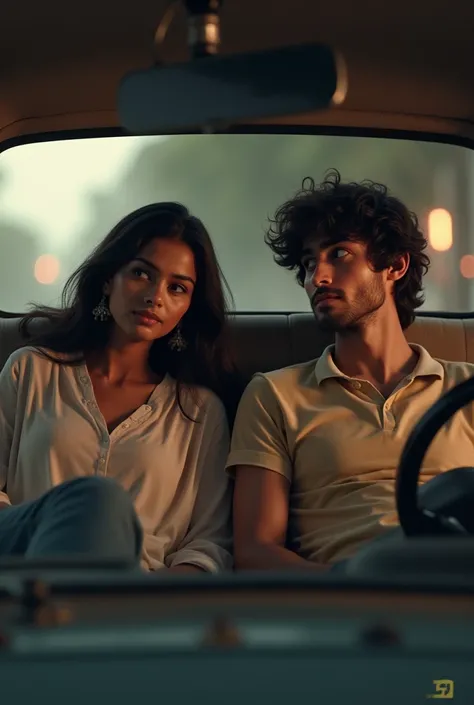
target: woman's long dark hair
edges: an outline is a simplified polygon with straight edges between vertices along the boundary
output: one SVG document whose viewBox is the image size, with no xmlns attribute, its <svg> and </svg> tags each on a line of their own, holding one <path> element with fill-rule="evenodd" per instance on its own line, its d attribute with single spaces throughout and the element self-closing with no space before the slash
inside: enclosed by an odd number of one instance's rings
<svg viewBox="0 0 474 705">
<path fill-rule="evenodd" d="M 156 374 L 170 374 L 177 382 L 178 402 L 183 413 L 190 418 L 183 407 L 180 393 L 183 387 L 203 386 L 215 392 L 225 404 L 230 423 L 232 423 L 242 387 L 230 346 L 227 315 L 232 296 L 218 263 L 210 237 L 202 222 L 179 203 L 156 203 L 138 209 L 121 220 L 70 277 L 64 286 L 60 308 L 36 306 L 22 318 L 20 329 L 30 345 L 41 348 L 50 359 L 65 364 L 83 364 L 86 354 L 106 348 L 114 319 L 104 322 L 95 320 L 92 311 L 102 298 L 104 285 L 124 266 L 135 258 L 146 244 L 156 238 L 176 239 L 187 244 L 194 253 L 197 280 L 189 309 L 181 321 L 181 330 L 188 347 L 180 353 L 171 349 L 168 342 L 174 331 L 152 343 L 148 364 Z M 47 325 L 39 329 L 29 324 L 44 318 Z"/>
</svg>

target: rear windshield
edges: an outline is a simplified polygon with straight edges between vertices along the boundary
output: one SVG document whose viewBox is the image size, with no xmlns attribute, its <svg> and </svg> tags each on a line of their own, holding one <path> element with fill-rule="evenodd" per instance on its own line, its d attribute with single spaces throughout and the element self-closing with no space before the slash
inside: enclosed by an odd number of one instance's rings
<svg viewBox="0 0 474 705">
<path fill-rule="evenodd" d="M 263 238 L 269 215 L 297 191 L 306 175 L 320 181 L 327 169 L 338 168 L 344 180 L 370 179 L 387 184 L 393 192 L 418 214 L 430 242 L 431 269 L 425 280 L 425 310 L 469 311 L 474 309 L 474 200 L 470 197 L 474 176 L 474 158 L 469 150 L 454 146 L 421 142 L 353 137 L 298 135 L 194 135 L 162 137 L 121 137 L 55 141 L 13 147 L 0 154 L 0 309 L 21 312 L 32 302 L 57 304 L 64 280 L 123 215 L 149 202 L 174 200 L 182 202 L 207 225 L 215 244 L 220 262 L 234 296 L 236 311 L 309 311 L 309 306 L 303 291 L 296 284 L 293 275 L 276 266 Z"/>
</svg>

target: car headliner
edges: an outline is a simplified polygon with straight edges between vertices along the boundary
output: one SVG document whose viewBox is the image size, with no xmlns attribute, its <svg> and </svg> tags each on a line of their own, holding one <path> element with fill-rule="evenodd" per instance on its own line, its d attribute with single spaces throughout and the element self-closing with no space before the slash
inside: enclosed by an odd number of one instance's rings
<svg viewBox="0 0 474 705">
<path fill-rule="evenodd" d="M 224 0 L 222 11 L 222 53 L 251 50 L 308 41 L 322 41 L 340 50 L 348 67 L 348 95 L 342 106 L 311 115 L 297 116 L 286 122 L 314 125 L 418 131 L 474 140 L 474 74 L 472 69 L 474 4 L 461 0 L 399 0 L 392 4 L 367 0 L 320 3 L 313 0 Z M 150 66 L 154 59 L 153 38 L 159 21 L 168 4 L 167 0 L 136 0 L 131 4 L 105 0 L 84 0 L 73 7 L 57 0 L 39 3 L 35 0 L 25 0 L 17 3 L 10 2 L 3 14 L 0 38 L 0 141 L 42 132 L 118 126 L 115 108 L 117 84 L 123 74 L 130 70 Z M 187 57 L 185 12 L 180 6 L 163 46 L 165 60 L 181 60 Z"/>
</svg>

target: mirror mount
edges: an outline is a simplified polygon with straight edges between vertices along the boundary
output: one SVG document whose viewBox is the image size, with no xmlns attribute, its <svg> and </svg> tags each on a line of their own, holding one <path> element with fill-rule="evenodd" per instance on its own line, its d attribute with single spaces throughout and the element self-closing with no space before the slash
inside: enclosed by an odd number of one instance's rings
<svg viewBox="0 0 474 705">
<path fill-rule="evenodd" d="M 223 0 L 182 0 L 188 14 L 188 42 L 191 52 L 193 58 L 200 58 L 218 54 L 220 43 L 220 11 L 222 6 Z"/>
<path fill-rule="evenodd" d="M 345 64 L 338 52 L 325 45 L 317 44 L 298 45 L 244 53 L 220 55 L 220 12 L 223 0 L 172 0 L 155 34 L 155 47 L 160 48 L 179 1 L 183 3 L 188 14 L 188 45 L 191 55 L 188 61 L 169 64 L 159 60 L 149 69 L 134 71 L 124 76 L 119 85 L 117 106 L 121 125 L 132 134 L 164 134 L 194 132 L 211 132 L 226 130 L 233 125 L 291 115 L 300 115 L 342 104 L 347 93 L 347 77 Z"/>
</svg>

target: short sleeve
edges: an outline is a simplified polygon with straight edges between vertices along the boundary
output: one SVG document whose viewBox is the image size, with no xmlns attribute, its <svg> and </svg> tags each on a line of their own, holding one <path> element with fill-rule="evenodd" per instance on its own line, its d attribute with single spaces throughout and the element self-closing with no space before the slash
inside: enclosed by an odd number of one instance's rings
<svg viewBox="0 0 474 705">
<path fill-rule="evenodd" d="M 292 464 L 287 442 L 283 414 L 271 382 L 262 374 L 257 374 L 253 378 L 244 392 L 238 409 L 233 431 L 230 453 L 226 465 L 227 472 L 232 475 L 235 466 L 241 465 L 262 467 L 278 473 L 284 476 L 290 481 L 292 477 Z"/>
</svg>

